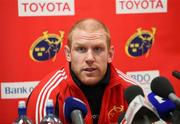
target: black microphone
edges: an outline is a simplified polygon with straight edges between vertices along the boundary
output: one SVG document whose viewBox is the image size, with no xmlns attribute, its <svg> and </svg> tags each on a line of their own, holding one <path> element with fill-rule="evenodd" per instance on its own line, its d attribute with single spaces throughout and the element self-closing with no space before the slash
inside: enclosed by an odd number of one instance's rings
<svg viewBox="0 0 180 124">
<path fill-rule="evenodd" d="M 180 100 L 175 94 L 175 92 L 172 86 L 167 78 L 160 76 L 155 78 L 154 78 L 151 83 L 151 90 L 157 95 L 158 95 L 163 98 L 168 99 L 169 99 L 176 104 L 176 106 L 180 111 Z"/>
<path fill-rule="evenodd" d="M 138 86 L 134 85 L 127 88 L 124 93 L 124 96 L 127 101 L 129 105 L 125 115 L 125 117 L 127 124 L 151 124 L 159 120 L 159 117 L 156 110 L 154 110 L 154 109 L 150 103 L 147 103 L 149 102 L 145 100 L 143 90 Z"/>
<path fill-rule="evenodd" d="M 73 124 L 85 124 L 84 120 L 82 119 L 86 116 L 87 112 L 87 109 L 85 103 L 79 99 L 74 97 L 69 97 L 65 100 L 64 107 L 64 111 L 65 119 L 69 122 Z"/>
<path fill-rule="evenodd" d="M 178 79 L 180 79 L 180 72 L 175 70 L 175 71 L 172 72 L 172 75 Z"/>
</svg>

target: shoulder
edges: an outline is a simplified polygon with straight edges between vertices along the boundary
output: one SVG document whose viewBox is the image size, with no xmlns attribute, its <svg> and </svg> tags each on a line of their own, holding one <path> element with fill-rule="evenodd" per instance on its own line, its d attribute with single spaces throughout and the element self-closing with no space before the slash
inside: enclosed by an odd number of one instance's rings
<svg viewBox="0 0 180 124">
<path fill-rule="evenodd" d="M 67 73 L 65 69 L 63 68 L 56 70 L 52 72 L 45 76 L 35 88 L 33 91 L 33 92 L 36 91 L 36 92 L 39 91 L 43 91 L 43 92 L 47 90 L 48 92 L 50 89 L 54 89 L 55 88 L 60 84 L 67 78 Z"/>
<path fill-rule="evenodd" d="M 61 68 L 61 69 L 56 70 L 50 73 L 43 78 L 40 82 L 34 89 L 28 99 L 28 107 L 27 111 L 30 117 L 37 123 L 41 120 L 45 113 L 45 109 L 46 103 L 48 99 L 53 99 L 54 103 L 56 103 L 56 99 L 58 95 L 60 90 L 59 90 L 61 86 L 66 79 L 67 77 L 67 73 L 65 68 Z"/>
<path fill-rule="evenodd" d="M 120 69 L 115 68 L 116 72 L 120 78 L 124 81 L 129 83 L 133 85 L 137 85 L 138 84 L 137 81 L 136 81 L 132 78 L 130 77 L 126 74 L 119 70 Z"/>
<path fill-rule="evenodd" d="M 126 88 L 127 87 L 131 85 L 138 85 L 137 81 L 136 81 L 130 77 L 126 74 L 121 71 L 113 66 L 112 64 L 111 66 L 111 72 L 113 75 L 115 79 L 115 81 L 116 79 L 118 83 L 122 85 L 122 86 Z"/>
<path fill-rule="evenodd" d="M 52 72 L 45 76 L 35 88 L 32 93 L 32 94 L 36 94 L 37 93 L 39 97 L 43 97 L 40 95 L 44 94 L 48 94 L 45 96 L 49 98 L 51 93 L 53 96 L 53 92 L 55 94 L 57 94 L 56 91 L 60 91 L 55 89 L 59 89 L 60 85 L 62 85 L 65 79 L 67 79 L 67 69 L 63 68 L 60 69 L 56 70 Z"/>
</svg>

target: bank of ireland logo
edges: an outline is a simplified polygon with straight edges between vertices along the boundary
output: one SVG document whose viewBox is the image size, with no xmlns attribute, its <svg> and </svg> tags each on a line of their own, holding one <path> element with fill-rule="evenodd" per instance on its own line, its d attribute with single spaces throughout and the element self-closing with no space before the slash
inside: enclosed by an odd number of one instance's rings
<svg viewBox="0 0 180 124">
<path fill-rule="evenodd" d="M 32 45 L 29 52 L 30 53 L 30 57 L 35 61 L 39 61 L 39 62 L 48 60 L 52 59 L 52 61 L 55 61 L 56 57 L 56 56 L 62 45 L 62 43 L 64 36 L 64 32 L 62 31 L 58 32 L 60 33 L 59 35 L 55 34 L 50 34 L 46 31 L 47 32 L 43 32 L 42 36 L 39 37 Z"/>
<path fill-rule="evenodd" d="M 149 53 L 150 49 L 152 46 L 154 42 L 155 32 L 156 34 L 156 28 L 153 27 L 151 30 L 152 31 L 146 30 L 142 30 L 142 28 L 138 28 L 136 33 L 135 33 L 129 38 L 127 44 L 126 42 L 125 50 L 128 56 L 129 55 L 131 57 L 137 57 L 145 55 L 145 57 L 147 57 Z"/>
</svg>

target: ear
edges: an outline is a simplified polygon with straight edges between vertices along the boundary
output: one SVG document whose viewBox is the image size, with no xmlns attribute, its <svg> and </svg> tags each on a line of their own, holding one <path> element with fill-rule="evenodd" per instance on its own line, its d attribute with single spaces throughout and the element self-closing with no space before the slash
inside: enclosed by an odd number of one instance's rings
<svg viewBox="0 0 180 124">
<path fill-rule="evenodd" d="M 66 58 L 67 61 L 70 62 L 71 62 L 71 56 L 70 51 L 71 53 L 69 46 L 66 45 L 64 49 L 65 54 Z"/>
<path fill-rule="evenodd" d="M 110 46 L 108 54 L 108 63 L 111 63 L 113 59 L 114 55 L 114 46 Z"/>
</svg>

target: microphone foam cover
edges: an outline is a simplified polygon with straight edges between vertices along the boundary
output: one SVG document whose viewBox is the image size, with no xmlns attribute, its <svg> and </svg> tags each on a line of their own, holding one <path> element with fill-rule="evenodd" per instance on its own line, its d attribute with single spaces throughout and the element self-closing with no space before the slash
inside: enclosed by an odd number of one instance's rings
<svg viewBox="0 0 180 124">
<path fill-rule="evenodd" d="M 80 110 L 82 113 L 83 119 L 85 117 L 87 113 L 87 109 L 85 103 L 79 99 L 74 97 L 69 97 L 65 100 L 64 107 L 64 114 L 65 118 L 68 122 L 72 122 L 71 117 L 71 112 L 74 110 Z"/>
<path fill-rule="evenodd" d="M 136 96 L 141 95 L 144 97 L 144 94 L 142 88 L 136 85 L 133 85 L 129 86 L 126 90 L 125 88 L 124 96 L 126 100 L 128 103 L 129 104 Z"/>
<path fill-rule="evenodd" d="M 155 78 L 154 78 L 151 83 L 151 90 L 156 94 L 164 98 L 168 98 L 168 97 L 170 93 L 174 93 L 174 90 L 168 79 L 164 77 L 160 76 Z"/>
</svg>

